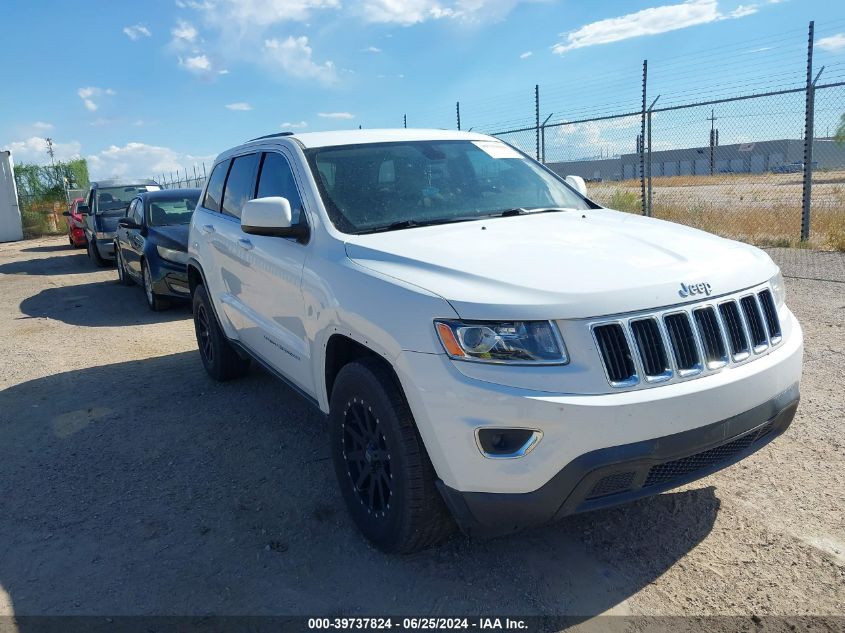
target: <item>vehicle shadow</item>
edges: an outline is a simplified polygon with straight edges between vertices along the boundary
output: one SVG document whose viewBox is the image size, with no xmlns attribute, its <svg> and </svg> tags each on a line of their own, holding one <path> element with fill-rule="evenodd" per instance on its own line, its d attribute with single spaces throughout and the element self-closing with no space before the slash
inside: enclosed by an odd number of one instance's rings
<svg viewBox="0 0 845 633">
<path fill-rule="evenodd" d="M 120 286 L 116 280 L 74 285 L 49 287 L 22 301 L 20 305 L 20 311 L 30 317 L 44 317 L 62 321 L 71 325 L 99 327 L 134 325 L 181 320 L 190 317 L 190 310 L 188 302 L 174 302 L 169 310 L 154 312 L 149 309 L 142 289 L 137 286 Z"/>
<path fill-rule="evenodd" d="M 71 252 L 74 250 L 79 250 L 84 253 L 84 249 L 73 249 L 66 241 L 60 244 L 53 244 L 44 246 L 30 247 L 21 249 L 21 252 L 31 252 L 35 253 L 52 252 Z"/>
<path fill-rule="evenodd" d="M 75 252 L 68 252 L 58 255 L 27 260 L 8 262 L 0 265 L 0 274 L 17 275 L 54 275 L 90 273 L 110 269 L 108 268 L 102 269 L 98 268 L 90 261 L 85 250 L 80 249 Z"/>
<path fill-rule="evenodd" d="M 613 609 L 663 574 L 709 534 L 720 506 L 712 487 L 666 494 L 616 509 L 573 517 L 561 524 L 501 539 L 474 541 L 458 536 L 442 546 L 409 556 L 387 556 L 368 545 L 353 527 L 342 504 L 328 456 L 324 417 L 270 376 L 256 369 L 242 380 L 220 384 L 207 378 L 196 351 L 72 371 L 20 383 L 0 391 L 0 480 L 4 485 L 0 530 L 4 564 L 0 565 L 0 597 L 7 594 L 15 615 L 293 615 L 414 615 L 495 614 L 586 617 Z"/>
</svg>

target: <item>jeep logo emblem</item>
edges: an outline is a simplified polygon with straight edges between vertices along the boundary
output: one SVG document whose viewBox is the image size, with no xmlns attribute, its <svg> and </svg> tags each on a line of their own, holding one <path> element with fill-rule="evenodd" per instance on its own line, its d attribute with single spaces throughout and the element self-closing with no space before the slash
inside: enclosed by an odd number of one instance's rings
<svg viewBox="0 0 845 633">
<path fill-rule="evenodd" d="M 683 298 L 695 295 L 705 295 L 709 296 L 711 293 L 711 284 L 704 282 L 691 284 L 680 283 L 680 288 L 679 295 Z"/>
</svg>

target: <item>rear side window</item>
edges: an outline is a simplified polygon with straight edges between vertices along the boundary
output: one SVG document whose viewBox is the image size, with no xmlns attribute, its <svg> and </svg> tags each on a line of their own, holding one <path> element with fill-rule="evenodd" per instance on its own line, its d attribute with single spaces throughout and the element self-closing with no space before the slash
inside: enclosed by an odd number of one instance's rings
<svg viewBox="0 0 845 633">
<path fill-rule="evenodd" d="M 263 159 L 258 183 L 257 198 L 270 197 L 284 197 L 289 201 L 292 214 L 292 224 L 298 224 L 302 219 L 302 203 L 289 163 L 280 153 L 265 153 Z"/>
<path fill-rule="evenodd" d="M 222 211 L 226 214 L 240 219 L 242 209 L 246 202 L 253 198 L 253 193 L 255 189 L 255 182 L 256 172 L 259 156 L 258 154 L 245 155 L 234 159 L 227 179 L 223 196 Z"/>
<path fill-rule="evenodd" d="M 222 198 L 224 185 L 230 162 L 231 161 L 227 160 L 220 163 L 213 169 L 205 195 L 203 202 L 203 206 L 207 209 L 213 211 L 221 211 L 220 203 Z"/>
</svg>

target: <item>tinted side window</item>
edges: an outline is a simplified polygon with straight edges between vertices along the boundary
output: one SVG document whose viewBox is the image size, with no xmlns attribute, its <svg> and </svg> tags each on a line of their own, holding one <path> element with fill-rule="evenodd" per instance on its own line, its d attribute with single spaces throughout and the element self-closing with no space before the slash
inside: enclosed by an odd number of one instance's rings
<svg viewBox="0 0 845 633">
<path fill-rule="evenodd" d="M 284 197 L 290 202 L 293 224 L 298 224 L 302 218 L 302 202 L 290 167 L 286 159 L 281 154 L 273 153 L 265 153 L 263 158 L 258 184 L 257 197 Z"/>
<path fill-rule="evenodd" d="M 240 219 L 242 209 L 245 203 L 253 198 L 253 193 L 255 189 L 255 178 L 259 155 L 254 154 L 233 158 L 233 163 L 228 176 L 223 197 L 222 212 Z"/>
<path fill-rule="evenodd" d="M 224 185 L 230 162 L 231 161 L 227 160 L 218 164 L 213 170 L 211 174 L 203 202 L 204 207 L 212 211 L 221 211 L 221 206 L 220 204 L 222 197 Z"/>
</svg>

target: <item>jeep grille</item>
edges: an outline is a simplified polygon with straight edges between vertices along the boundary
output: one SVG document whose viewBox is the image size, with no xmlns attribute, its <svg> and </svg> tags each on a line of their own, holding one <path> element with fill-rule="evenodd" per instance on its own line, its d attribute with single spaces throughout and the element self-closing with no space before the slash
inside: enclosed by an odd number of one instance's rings
<svg viewBox="0 0 845 633">
<path fill-rule="evenodd" d="M 602 321 L 591 324 L 593 335 L 609 384 L 617 388 L 636 386 L 642 382 L 650 384 L 687 378 L 713 372 L 754 358 L 782 340 L 781 326 L 771 291 L 765 288 L 757 292 L 717 301 L 700 303 L 648 314 Z"/>
</svg>

